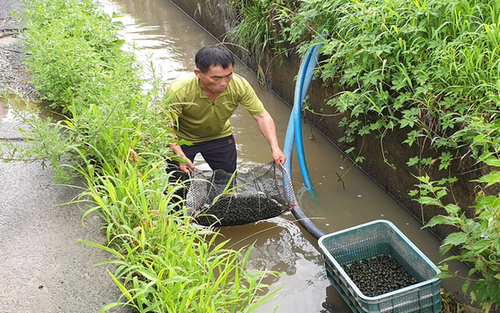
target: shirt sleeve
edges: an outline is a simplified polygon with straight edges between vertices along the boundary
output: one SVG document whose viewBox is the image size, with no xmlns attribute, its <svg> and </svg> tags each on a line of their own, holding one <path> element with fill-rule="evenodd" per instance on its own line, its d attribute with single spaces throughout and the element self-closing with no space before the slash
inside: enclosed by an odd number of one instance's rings
<svg viewBox="0 0 500 313">
<path fill-rule="evenodd" d="M 252 115 L 260 115 L 266 112 L 264 105 L 258 97 L 253 88 L 244 78 L 238 77 L 239 82 L 238 82 L 241 93 L 240 104 Z"/>
</svg>

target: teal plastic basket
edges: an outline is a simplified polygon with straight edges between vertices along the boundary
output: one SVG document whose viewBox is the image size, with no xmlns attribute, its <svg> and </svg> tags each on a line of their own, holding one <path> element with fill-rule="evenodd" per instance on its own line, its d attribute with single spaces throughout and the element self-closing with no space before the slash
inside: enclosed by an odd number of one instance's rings
<svg viewBox="0 0 500 313">
<path fill-rule="evenodd" d="M 354 313 L 363 312 L 428 312 L 436 313 L 442 310 L 440 287 L 440 279 L 434 277 L 441 272 L 406 236 L 389 221 L 385 220 L 377 220 L 371 222 L 322 236 L 318 242 L 322 251 L 328 278 Z M 380 255 L 388 255 L 394 258 L 413 277 L 417 280 L 416 284 L 373 297 L 365 296 L 343 270 L 342 266 L 349 265 L 354 262 L 379 256 Z"/>
</svg>

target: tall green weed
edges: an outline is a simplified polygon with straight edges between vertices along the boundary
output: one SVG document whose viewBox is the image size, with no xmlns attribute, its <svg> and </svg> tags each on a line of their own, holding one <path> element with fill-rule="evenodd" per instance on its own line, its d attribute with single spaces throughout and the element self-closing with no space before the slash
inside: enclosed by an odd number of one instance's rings
<svg viewBox="0 0 500 313">
<path fill-rule="evenodd" d="M 442 271 L 441 278 L 459 277 L 458 272 L 451 272 L 446 261 L 457 260 L 470 265 L 471 269 L 465 279 L 462 289 L 464 293 L 470 292 L 471 298 L 482 306 L 485 312 L 489 312 L 493 308 L 499 309 L 500 305 L 500 296 L 498 292 L 500 285 L 500 193 L 498 189 L 500 182 L 500 172 L 496 169 L 500 167 L 500 159 L 498 155 L 498 137 L 479 135 L 471 141 L 472 146 L 489 146 L 483 151 L 494 151 L 488 153 L 484 153 L 477 159 L 495 170 L 474 181 L 484 185 L 484 189 L 479 192 L 476 198 L 476 202 L 474 216 L 467 216 L 460 206 L 458 200 L 450 203 L 445 201 L 446 197 L 451 194 L 453 199 L 457 199 L 457 195 L 453 194 L 452 184 L 451 180 L 432 181 L 429 176 L 417 177 L 419 181 L 418 190 L 413 191 L 417 201 L 424 205 L 441 207 L 446 214 L 435 216 L 424 227 L 432 227 L 438 225 L 446 225 L 455 227 L 456 231 L 448 235 L 443 241 L 440 247 L 440 253 L 443 255 L 454 248 L 460 250 L 458 254 L 445 258 L 441 267 Z M 496 134 L 498 127 L 490 127 L 490 135 Z"/>
<path fill-rule="evenodd" d="M 97 6 L 90 1 L 82 2 L 77 1 L 55 0 L 38 5 L 38 11 L 28 9 L 23 12 L 27 30 L 24 34 L 24 41 L 29 47 L 27 63 L 33 71 L 33 81 L 41 94 L 42 100 L 53 102 L 55 106 L 60 106 L 64 107 L 77 102 L 77 108 L 80 104 L 95 105 L 104 101 L 119 102 L 132 98 L 136 92 L 140 92 L 140 82 L 134 77 L 138 71 L 133 55 L 121 52 L 121 46 L 125 42 L 117 37 L 117 32 L 120 28 L 120 24 L 112 21 L 110 16 L 97 10 Z"/>
<path fill-rule="evenodd" d="M 84 218 L 93 212 L 98 212 L 106 222 L 107 245 L 91 244 L 114 254 L 117 258 L 107 262 L 117 265 L 116 273 L 110 275 L 122 291 L 124 296 L 122 300 L 107 305 L 103 311 L 125 304 L 134 308 L 139 312 L 236 312 L 245 311 L 250 312 L 274 293 L 261 297 L 267 290 L 268 286 L 262 283 L 263 271 L 251 274 L 244 269 L 250 251 L 237 251 L 227 248 L 229 240 L 215 244 L 218 234 L 203 228 L 197 229 L 190 226 L 189 216 L 179 214 L 184 212 L 175 212 L 172 202 L 174 189 L 166 195 L 163 194 L 163 182 L 158 164 L 148 166 L 149 171 L 145 173 L 138 171 L 138 164 L 129 160 L 116 158 L 114 166 L 115 174 L 92 175 L 86 170 L 82 173 L 86 178 L 89 190 L 81 194 L 81 201 L 86 202 L 90 198 L 95 205 L 85 213 Z"/>
</svg>

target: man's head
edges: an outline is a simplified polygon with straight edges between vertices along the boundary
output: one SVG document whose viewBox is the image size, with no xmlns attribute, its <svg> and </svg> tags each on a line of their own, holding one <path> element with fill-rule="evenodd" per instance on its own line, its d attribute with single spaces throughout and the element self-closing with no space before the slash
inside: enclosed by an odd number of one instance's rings
<svg viewBox="0 0 500 313">
<path fill-rule="evenodd" d="M 230 66 L 234 67 L 235 63 L 234 57 L 230 51 L 225 46 L 221 45 L 216 45 L 212 46 L 207 46 L 200 49 L 197 53 L 195 57 L 195 63 L 197 68 L 203 73 L 207 73 L 212 66 L 220 66 L 224 69 L 230 68 Z"/>
<path fill-rule="evenodd" d="M 211 97 L 219 94 L 225 91 L 229 83 L 233 77 L 233 67 L 235 63 L 235 59 L 229 50 L 223 46 L 217 45 L 219 46 L 210 46 L 200 49 L 196 55 L 195 60 L 197 68 L 194 71 L 199 80 L 200 86 L 205 94 Z"/>
</svg>

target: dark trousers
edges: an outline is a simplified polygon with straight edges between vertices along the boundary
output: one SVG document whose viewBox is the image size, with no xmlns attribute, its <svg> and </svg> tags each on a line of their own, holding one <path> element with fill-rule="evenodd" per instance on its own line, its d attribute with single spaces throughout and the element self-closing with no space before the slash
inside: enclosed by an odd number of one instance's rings
<svg viewBox="0 0 500 313">
<path fill-rule="evenodd" d="M 203 142 L 196 143 L 192 145 L 182 145 L 181 147 L 185 155 L 193 162 L 196 155 L 200 153 L 213 171 L 220 169 L 232 174 L 236 169 L 237 161 L 237 154 L 235 141 L 233 135 L 230 136 Z M 169 182 L 173 183 L 181 181 L 185 181 L 188 177 L 187 175 L 178 169 L 178 163 L 169 159 L 167 166 L 167 172 L 172 172 Z M 186 189 L 178 192 L 177 194 L 185 199 L 185 195 Z"/>
<path fill-rule="evenodd" d="M 233 173 L 236 169 L 237 161 L 237 154 L 235 142 L 233 135 L 226 137 L 198 143 L 189 146 L 185 145 L 181 147 L 183 151 L 190 160 L 193 161 L 197 153 L 202 153 L 201 154 L 212 170 L 221 169 L 229 173 Z"/>
</svg>

